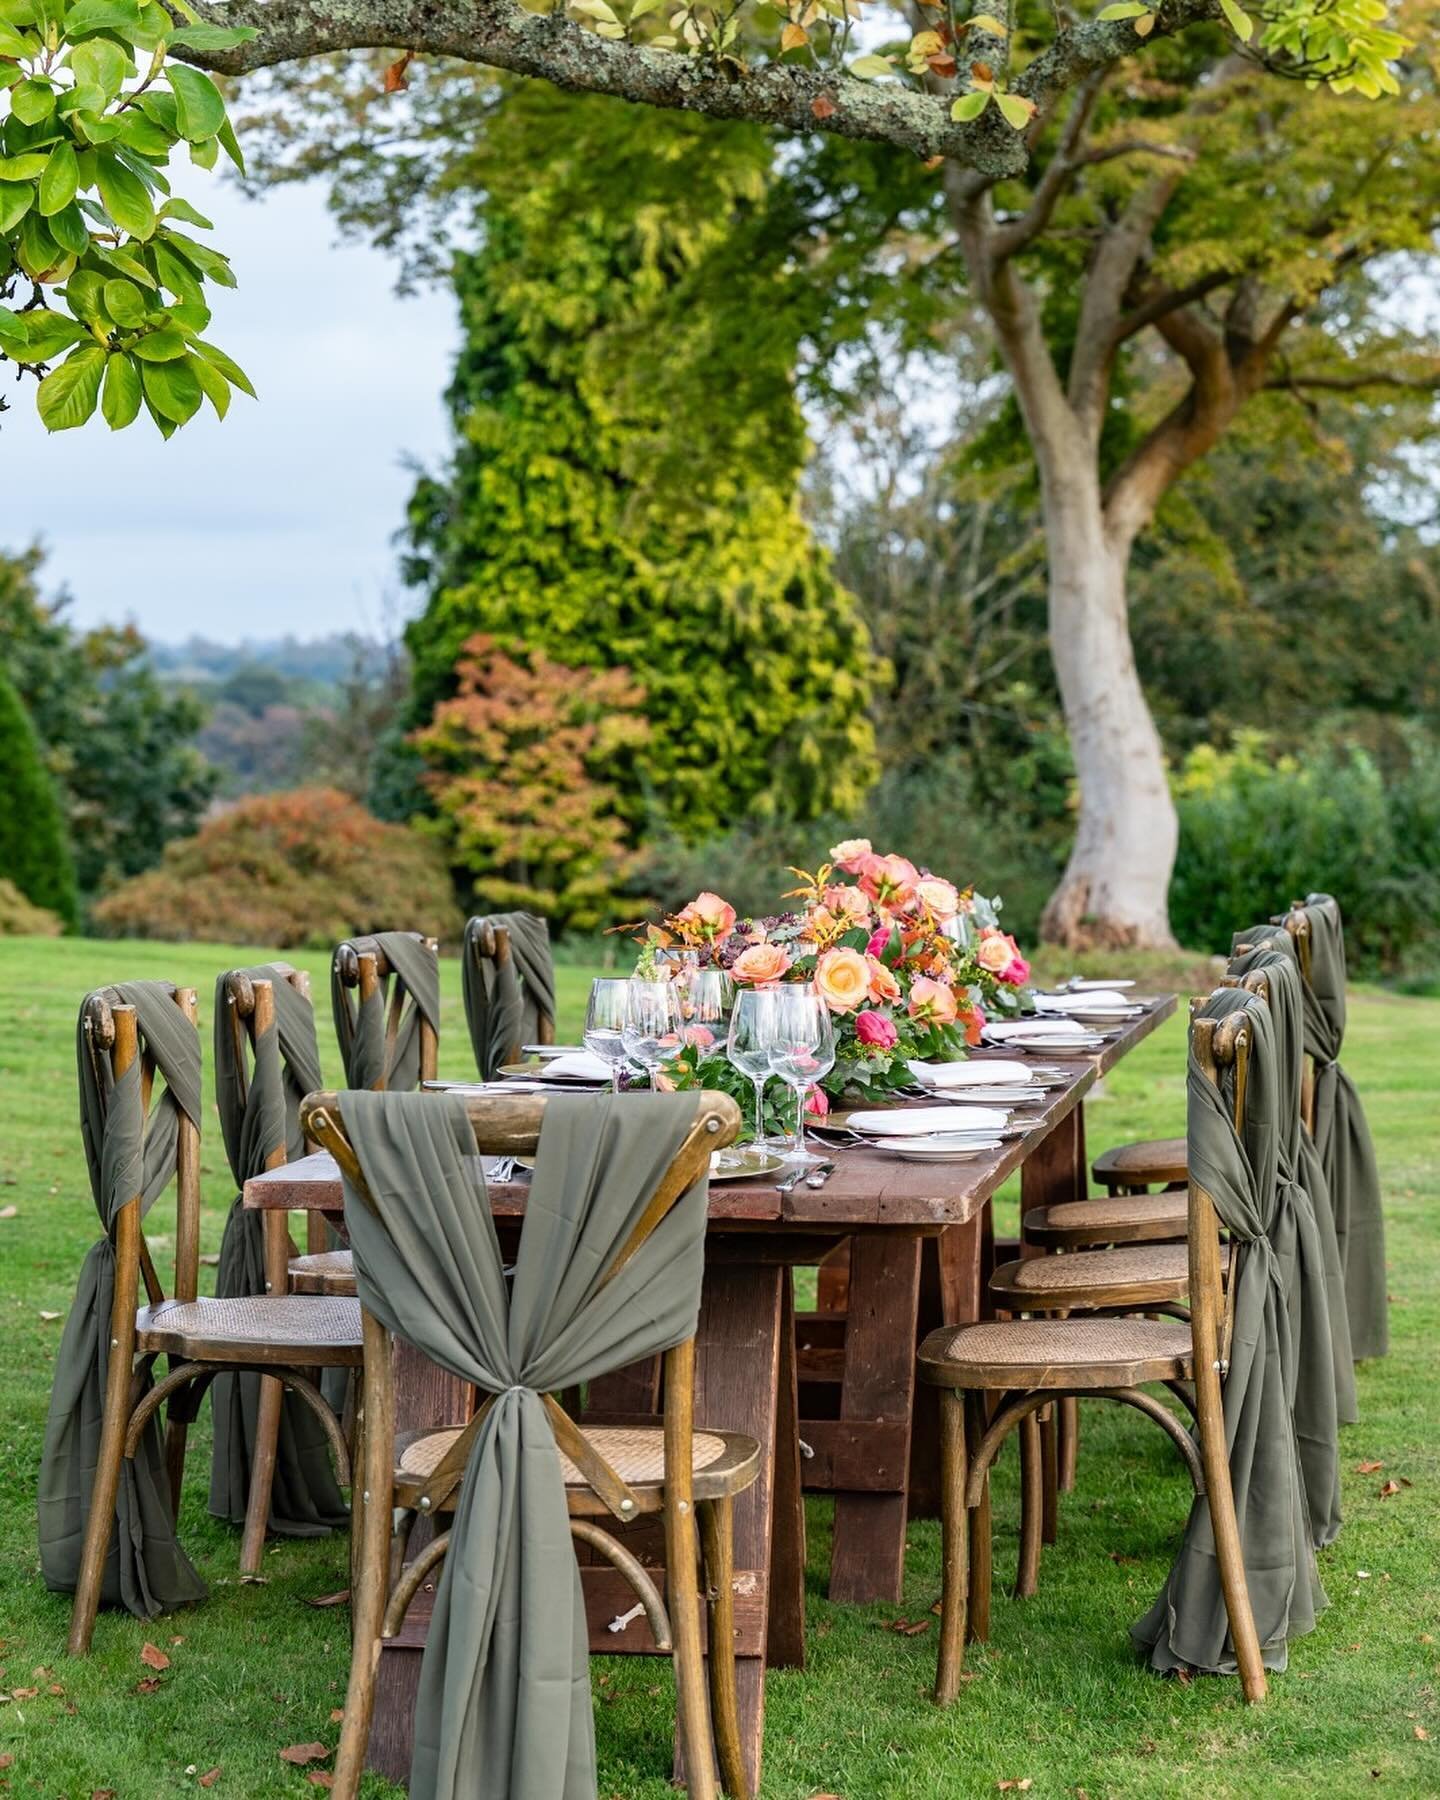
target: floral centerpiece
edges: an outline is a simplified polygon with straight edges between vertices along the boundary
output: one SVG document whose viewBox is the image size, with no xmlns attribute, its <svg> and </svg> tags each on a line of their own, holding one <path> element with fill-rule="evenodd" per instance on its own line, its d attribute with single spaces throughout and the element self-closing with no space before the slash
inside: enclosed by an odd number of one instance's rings
<svg viewBox="0 0 1440 1800">
<path fill-rule="evenodd" d="M 877 855 L 867 839 L 838 843 L 818 871 L 793 870 L 800 885 L 784 896 L 794 908 L 764 918 L 742 919 L 721 896 L 706 891 L 659 924 L 643 926 L 641 964 L 650 972 L 663 955 L 726 971 L 740 987 L 810 982 L 832 1012 L 837 1059 L 812 1107 L 824 1112 L 831 1097 L 873 1101 L 911 1083 L 910 1060 L 954 1060 L 977 1042 L 987 1016 L 1017 1013 L 1030 965 L 997 922 L 999 900 L 988 901 L 896 855 Z M 695 1043 L 688 1044 L 676 1072 L 680 1081 L 729 1087 L 727 1066 Z"/>
</svg>

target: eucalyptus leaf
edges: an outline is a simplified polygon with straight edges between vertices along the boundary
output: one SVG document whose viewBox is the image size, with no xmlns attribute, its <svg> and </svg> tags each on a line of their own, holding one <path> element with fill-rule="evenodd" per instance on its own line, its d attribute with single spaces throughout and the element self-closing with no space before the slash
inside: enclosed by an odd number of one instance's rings
<svg viewBox="0 0 1440 1800">
<path fill-rule="evenodd" d="M 95 411 L 107 359 L 105 351 L 94 344 L 76 350 L 42 380 L 37 391 L 37 409 L 42 421 L 51 432 L 80 427 Z"/>
</svg>

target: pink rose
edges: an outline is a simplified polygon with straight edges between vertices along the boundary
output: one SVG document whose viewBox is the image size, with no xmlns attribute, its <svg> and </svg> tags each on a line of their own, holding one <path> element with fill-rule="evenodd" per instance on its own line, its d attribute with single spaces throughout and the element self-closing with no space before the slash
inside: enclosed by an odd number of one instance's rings
<svg viewBox="0 0 1440 1800">
<path fill-rule="evenodd" d="M 729 972 L 735 980 L 763 985 L 779 981 L 790 967 L 790 955 L 781 946 L 765 943 L 753 945 L 742 952 L 732 965 Z"/>
<path fill-rule="evenodd" d="M 893 1021 L 882 1013 L 868 1010 L 859 1013 L 855 1021 L 857 1038 L 864 1044 L 887 1050 L 893 1048 L 898 1041 L 898 1031 Z"/>
<path fill-rule="evenodd" d="M 859 885 L 879 905 L 893 911 L 903 909 L 913 899 L 919 875 L 915 865 L 904 858 L 893 854 L 882 857 L 871 854 L 864 859 L 859 872 Z"/>
<path fill-rule="evenodd" d="M 704 1024 L 690 1023 L 683 1028 L 682 1036 L 685 1043 L 702 1051 L 706 1051 L 712 1048 L 716 1041 L 714 1032 Z"/>
<path fill-rule="evenodd" d="M 879 959 L 889 944 L 891 936 L 891 927 L 887 924 L 873 933 L 866 947 L 866 955 Z"/>
<path fill-rule="evenodd" d="M 958 1010 L 954 989 L 947 984 L 928 977 L 920 977 L 912 983 L 909 1006 L 910 1015 L 927 1024 L 944 1025 L 954 1023 Z"/>
<path fill-rule="evenodd" d="M 829 854 L 832 865 L 851 875 L 859 874 L 864 861 L 873 852 L 870 840 L 866 839 L 844 840 L 831 848 Z"/>
<path fill-rule="evenodd" d="M 867 955 L 866 959 L 870 974 L 869 997 L 875 1003 L 893 1002 L 899 998 L 901 991 L 899 982 L 894 973 L 875 957 Z"/>
<path fill-rule="evenodd" d="M 816 1087 L 811 1090 L 806 1101 L 806 1115 L 817 1118 L 823 1118 L 828 1115 L 830 1108 L 829 1098 L 822 1088 Z"/>
<path fill-rule="evenodd" d="M 932 876 L 926 876 L 916 884 L 916 897 L 937 923 L 944 923 L 956 916 L 959 910 L 959 895 L 952 883 Z"/>
<path fill-rule="evenodd" d="M 705 890 L 676 915 L 673 922 L 684 933 L 712 943 L 730 932 L 736 923 L 736 910 L 716 894 Z"/>
<path fill-rule="evenodd" d="M 855 1011 L 863 1005 L 869 994 L 870 972 L 866 959 L 857 951 L 849 948 L 834 948 L 824 952 L 817 961 L 814 979 L 816 989 L 833 1013 L 845 1013 Z"/>
<path fill-rule="evenodd" d="M 1001 983 L 1017 987 L 1025 986 L 1030 977 L 1031 967 L 1028 961 L 1017 954 L 1005 969 L 1001 971 L 998 978 Z"/>
</svg>

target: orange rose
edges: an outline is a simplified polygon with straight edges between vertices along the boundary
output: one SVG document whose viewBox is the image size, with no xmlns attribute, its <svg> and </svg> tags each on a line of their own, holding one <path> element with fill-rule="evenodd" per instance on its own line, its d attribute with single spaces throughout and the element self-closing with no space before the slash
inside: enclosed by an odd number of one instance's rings
<svg viewBox="0 0 1440 1800">
<path fill-rule="evenodd" d="M 674 917 L 673 924 L 686 934 L 711 943 L 728 934 L 736 923 L 736 910 L 716 894 L 706 891 L 701 893 Z"/>
<path fill-rule="evenodd" d="M 975 957 L 980 966 L 988 972 L 998 976 L 1001 971 L 1009 966 L 1015 955 L 1013 941 L 995 927 L 986 927 L 981 930 L 975 950 Z"/>
<path fill-rule="evenodd" d="M 824 952 L 818 960 L 814 977 L 816 989 L 832 1012 L 842 1013 L 852 1012 L 865 1005 L 869 997 L 870 971 L 866 958 L 855 949 L 837 948 Z"/>
<path fill-rule="evenodd" d="M 876 957 L 867 955 L 866 960 L 870 978 L 868 993 L 871 1001 L 877 1003 L 893 1002 L 900 997 L 900 986 L 894 974 Z"/>
<path fill-rule="evenodd" d="M 779 981 L 789 968 L 791 959 L 787 951 L 780 946 L 767 943 L 758 943 L 743 951 L 731 966 L 729 971 L 734 980 L 762 985 Z"/>
<path fill-rule="evenodd" d="M 909 1007 L 910 1015 L 927 1024 L 948 1025 L 955 1021 L 958 1010 L 954 989 L 946 984 L 924 976 L 912 982 Z"/>
<path fill-rule="evenodd" d="M 913 899 L 919 874 L 914 864 L 907 859 L 893 854 L 882 857 L 872 854 L 864 859 L 859 872 L 860 887 L 879 905 L 893 911 L 903 911 Z"/>
</svg>

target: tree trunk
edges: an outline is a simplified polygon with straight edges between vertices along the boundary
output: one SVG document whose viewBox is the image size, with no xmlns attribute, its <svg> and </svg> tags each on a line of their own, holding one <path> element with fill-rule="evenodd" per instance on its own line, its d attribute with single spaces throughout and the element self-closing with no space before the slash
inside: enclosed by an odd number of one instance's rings
<svg viewBox="0 0 1440 1800">
<path fill-rule="evenodd" d="M 1166 900 L 1178 839 L 1177 815 L 1168 787 L 1161 743 L 1137 674 L 1129 629 L 1126 593 L 1129 541 L 1118 542 L 1106 531 L 1098 482 L 1092 471 L 1070 468 L 1044 482 L 1044 510 L 1049 559 L 1049 639 L 1078 780 L 1080 804 L 1074 844 L 1064 873 L 1041 918 L 1041 938 L 1077 949 L 1092 947 L 1173 947 Z"/>
</svg>

